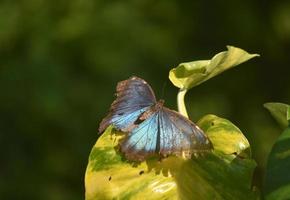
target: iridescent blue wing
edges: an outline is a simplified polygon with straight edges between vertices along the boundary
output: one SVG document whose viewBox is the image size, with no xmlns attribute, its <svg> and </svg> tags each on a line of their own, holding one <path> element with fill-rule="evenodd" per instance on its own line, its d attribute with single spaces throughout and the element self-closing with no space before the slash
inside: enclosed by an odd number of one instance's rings
<svg viewBox="0 0 290 200">
<path fill-rule="evenodd" d="M 99 132 L 102 133 L 108 126 L 112 124 L 117 129 L 125 132 L 129 130 L 138 117 L 151 106 L 155 104 L 156 102 L 155 96 L 149 84 L 142 79 L 137 77 L 132 77 L 127 80 L 122 81 L 118 83 L 117 88 L 116 96 L 117 96 L 116 100 L 112 103 L 109 114 L 104 118 L 100 124 L 99 128 Z"/>
<path fill-rule="evenodd" d="M 213 148 L 211 143 L 208 138 L 200 128 L 188 119 L 176 112 L 165 107 L 162 107 L 159 112 L 159 125 L 160 145 L 158 151 L 162 156 L 166 156 L 172 154 L 180 156 L 190 157 L 192 153 L 199 152 L 209 151 Z"/>
<path fill-rule="evenodd" d="M 121 144 L 121 150 L 125 155 L 126 158 L 130 160 L 135 160 L 142 161 L 148 156 L 156 154 L 165 157 L 172 154 L 189 158 L 192 153 L 208 151 L 212 149 L 212 144 L 202 130 L 192 122 L 176 112 L 164 107 L 161 107 L 149 117 L 130 132 L 125 138 Z"/>
<path fill-rule="evenodd" d="M 137 126 L 130 132 L 128 136 L 125 137 L 120 146 L 120 149 L 122 153 L 124 153 L 125 157 L 129 160 L 140 161 L 142 161 L 147 157 L 156 153 L 157 140 L 158 134 L 158 120 L 159 116 L 157 112 L 148 117 L 145 121 L 144 121 Z"/>
</svg>

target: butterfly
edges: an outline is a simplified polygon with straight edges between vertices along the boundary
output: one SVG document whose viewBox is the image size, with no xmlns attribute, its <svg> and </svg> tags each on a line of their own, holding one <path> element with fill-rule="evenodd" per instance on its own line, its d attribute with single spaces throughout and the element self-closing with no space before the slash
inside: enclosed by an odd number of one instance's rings
<svg viewBox="0 0 290 200">
<path fill-rule="evenodd" d="M 177 112 L 163 106 L 164 100 L 156 101 L 155 95 L 148 83 L 139 77 L 134 76 L 126 80 L 119 82 L 116 89 L 116 99 L 111 105 L 110 112 L 101 122 L 99 128 L 99 133 L 102 133 L 108 126 L 112 125 L 117 130 L 126 133 L 124 138 L 120 144 L 120 150 L 128 160 L 135 161 L 142 161 L 151 156 L 158 155 L 160 158 L 172 155 L 182 156 L 188 158 L 194 153 L 209 151 L 212 149 L 212 144 L 208 138 L 200 128 L 188 119 Z"/>
</svg>

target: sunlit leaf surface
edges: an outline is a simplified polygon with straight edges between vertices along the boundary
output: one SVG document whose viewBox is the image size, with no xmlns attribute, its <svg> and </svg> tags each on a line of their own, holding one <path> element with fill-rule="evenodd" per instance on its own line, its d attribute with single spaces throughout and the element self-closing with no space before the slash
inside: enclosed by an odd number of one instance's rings
<svg viewBox="0 0 290 200">
<path fill-rule="evenodd" d="M 249 143 L 245 136 L 242 133 L 238 127 L 237 127 L 228 120 L 223 118 L 218 117 L 214 115 L 206 115 L 206 116 L 199 120 L 197 124 L 204 130 L 212 142 L 216 151 L 220 151 L 222 153 L 226 155 L 234 154 L 249 158 L 251 157 L 251 152 Z"/>
<path fill-rule="evenodd" d="M 172 69 L 169 74 L 169 78 L 174 85 L 179 88 L 184 89 L 189 89 L 200 84 L 205 81 L 217 75 L 226 70 L 236 66 L 254 57 L 259 56 L 258 54 L 250 54 L 243 50 L 232 46 L 227 46 L 228 50 L 217 54 L 210 60 L 202 60 L 190 62 L 182 63 L 177 67 Z"/>
<path fill-rule="evenodd" d="M 100 137 L 91 152 L 85 178 L 86 196 L 86 200 L 107 199 L 255 199 L 257 194 L 251 190 L 251 183 L 253 171 L 256 165 L 247 152 L 244 157 L 238 154 L 250 148 L 249 144 L 238 128 L 227 120 L 219 118 L 213 115 L 209 115 L 200 120 L 199 124 L 208 134 L 216 150 L 205 155 L 199 155 L 189 160 L 171 156 L 161 161 L 157 159 L 151 159 L 141 163 L 132 163 L 125 160 L 117 151 L 118 141 L 121 138 L 120 133 L 114 133 L 113 128 L 108 128 L 104 134 Z M 224 139 L 218 139 L 219 136 Z M 229 145 L 226 145 L 227 141 Z"/>
</svg>

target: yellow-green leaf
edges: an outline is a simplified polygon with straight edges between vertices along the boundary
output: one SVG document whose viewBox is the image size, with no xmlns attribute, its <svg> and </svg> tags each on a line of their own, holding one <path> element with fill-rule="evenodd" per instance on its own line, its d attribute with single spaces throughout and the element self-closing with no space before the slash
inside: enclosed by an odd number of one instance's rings
<svg viewBox="0 0 290 200">
<path fill-rule="evenodd" d="M 220 118 L 214 115 L 206 115 L 206 116 L 199 120 L 197 124 L 204 130 L 212 142 L 216 151 L 219 151 L 227 155 L 234 154 L 241 155 L 239 156 L 250 158 L 251 156 L 250 144 L 238 127 L 237 127 L 228 120 L 223 118 Z"/>
<path fill-rule="evenodd" d="M 227 46 L 228 50 L 217 54 L 210 60 L 202 60 L 190 62 L 182 63 L 177 66 L 177 67 L 170 70 L 169 74 L 169 78 L 174 85 L 179 88 L 188 90 L 189 89 L 200 84 L 205 81 L 221 73 L 226 70 L 238 65 L 254 57 L 259 56 L 258 54 L 250 54 L 243 50 L 232 46 Z"/>
<path fill-rule="evenodd" d="M 122 156 L 115 149 L 120 138 L 117 134 L 112 134 L 112 128 L 108 128 L 98 140 L 92 150 L 90 155 L 85 177 L 86 200 L 127 199 L 177 199 L 177 190 L 176 183 L 173 177 L 168 174 L 156 173 L 160 170 L 155 167 L 154 171 L 151 167 L 155 161 L 149 161 L 138 164 L 133 164 L 123 160 Z M 168 159 L 161 164 L 171 163 L 173 159 Z M 161 168 L 163 165 L 157 165 Z"/>
<path fill-rule="evenodd" d="M 202 199 L 215 199 L 219 200 L 223 199 L 256 199 L 257 195 L 251 188 L 252 177 L 253 171 L 256 165 L 254 161 L 248 157 L 241 157 L 233 153 L 245 150 L 238 144 L 242 143 L 249 148 L 247 141 L 242 136 L 231 137 L 234 135 L 241 134 L 237 128 L 228 121 L 214 116 L 210 115 L 201 119 L 200 123 L 208 134 L 210 138 L 214 138 L 215 134 L 220 136 L 229 141 L 231 148 L 222 150 L 227 146 L 219 144 L 219 139 L 213 139 L 213 145 L 218 149 L 210 153 L 187 160 L 173 156 L 161 160 L 151 159 L 141 163 L 132 163 L 125 160 L 116 149 L 120 135 L 118 134 L 112 134 L 112 128 L 108 128 L 102 136 L 98 140 L 91 152 L 85 176 L 86 200 L 127 199 Z M 214 128 L 210 127 L 213 120 L 215 123 Z"/>
<path fill-rule="evenodd" d="M 272 115 L 280 125 L 284 128 L 286 128 L 288 126 L 288 122 L 290 117 L 290 106 L 286 104 L 282 103 L 266 103 L 265 102 L 264 107 L 267 108 Z"/>
</svg>

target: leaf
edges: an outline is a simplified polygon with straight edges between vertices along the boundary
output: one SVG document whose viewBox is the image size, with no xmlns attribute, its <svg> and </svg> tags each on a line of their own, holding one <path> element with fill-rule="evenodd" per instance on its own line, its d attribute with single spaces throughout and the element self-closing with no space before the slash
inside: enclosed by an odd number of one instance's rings
<svg viewBox="0 0 290 200">
<path fill-rule="evenodd" d="M 273 147 L 269 155 L 266 172 L 265 184 L 264 191 L 266 200 L 281 200 L 290 199 L 290 175 L 289 171 L 290 167 L 290 125 L 281 135 L 276 142 Z"/>
<path fill-rule="evenodd" d="M 213 152 L 205 155 L 186 160 L 179 157 L 171 156 L 162 160 L 161 162 L 156 159 L 151 159 L 141 163 L 131 163 L 123 159 L 116 149 L 118 141 L 121 137 L 119 133 L 113 133 L 112 128 L 108 128 L 102 136 L 98 140 L 91 152 L 85 176 L 86 200 L 109 199 L 209 199 L 256 199 L 257 195 L 251 188 L 251 182 L 254 169 L 256 165 L 254 161 L 248 157 L 244 158 L 230 153 L 243 150 L 249 148 L 249 144 L 245 142 L 243 137 L 230 137 L 232 135 L 242 134 L 237 128 L 228 121 L 209 114 L 200 121 L 203 128 L 208 130 L 210 138 L 215 138 L 215 134 L 220 135 L 226 139 L 227 132 L 233 147 L 222 151 L 225 146 L 217 143 L 221 142 L 217 139 L 213 139 L 213 145 L 220 148 Z M 239 148 L 239 143 L 243 143 L 247 147 Z M 215 123 L 211 129 L 213 120 Z M 222 152 L 229 153 L 227 155 Z"/>
<path fill-rule="evenodd" d="M 178 67 L 172 69 L 169 73 L 169 78 L 173 84 L 177 87 L 181 89 L 189 89 L 200 84 L 209 79 L 221 73 L 226 70 L 238 65 L 254 57 L 259 56 L 258 54 L 250 54 L 243 50 L 232 46 L 227 46 L 228 50 L 217 54 L 210 60 L 202 60 L 190 62 L 182 63 L 178 65 Z"/>
<path fill-rule="evenodd" d="M 244 159 L 234 156 L 220 154 L 216 152 L 200 158 L 186 161 L 179 170 L 176 176 L 177 185 L 179 186 L 179 194 L 180 199 L 188 199 L 213 200 L 211 199 L 228 200 L 257 199 L 257 194 L 251 189 L 251 185 L 253 170 L 256 164 L 252 159 Z"/>
<path fill-rule="evenodd" d="M 290 110 L 290 106 L 286 104 L 280 103 L 266 103 L 265 102 L 264 107 L 267 108 L 272 115 L 280 125 L 284 128 L 285 128 L 289 125 L 288 124 L 290 113 L 289 108 Z"/>
<path fill-rule="evenodd" d="M 122 157 L 115 149 L 121 136 L 117 134 L 112 133 L 112 128 L 108 128 L 98 140 L 91 152 L 89 159 L 89 163 L 87 167 L 85 178 L 86 196 L 86 200 L 94 200 L 99 199 L 103 200 L 108 199 L 130 199 L 131 197 L 135 199 L 161 199 L 166 197 L 172 199 L 177 199 L 177 192 L 176 183 L 172 177 L 166 176 L 162 173 L 156 174 L 156 171 L 149 169 L 148 163 L 144 162 L 134 165 L 122 159 Z M 171 162 L 170 158 L 167 162 Z"/>
<path fill-rule="evenodd" d="M 237 127 L 228 120 L 226 119 L 220 118 L 214 115 L 206 115 L 206 116 L 199 120 L 197 124 L 198 124 L 198 126 L 204 130 L 212 142 L 216 151 L 219 151 L 227 155 L 234 154 L 241 155 L 239 156 L 250 158 L 251 156 L 250 144 L 246 138 L 242 133 L 238 127 Z"/>
</svg>

